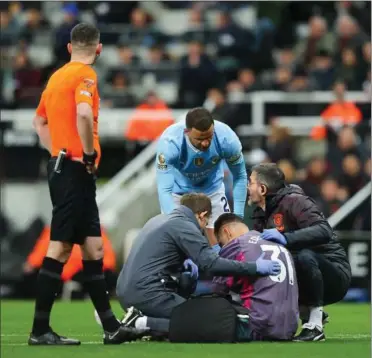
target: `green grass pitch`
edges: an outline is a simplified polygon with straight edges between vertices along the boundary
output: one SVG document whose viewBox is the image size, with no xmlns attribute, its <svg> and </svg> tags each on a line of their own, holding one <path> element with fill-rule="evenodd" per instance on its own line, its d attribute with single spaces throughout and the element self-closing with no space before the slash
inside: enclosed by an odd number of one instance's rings
<svg viewBox="0 0 372 358">
<path fill-rule="evenodd" d="M 102 358 L 145 358 L 149 357 L 160 358 L 215 358 L 244 357 L 271 358 L 315 358 L 319 357 L 330 358 L 364 358 L 369 357 L 371 352 L 370 309 L 370 304 L 339 304 L 327 307 L 327 311 L 330 315 L 330 322 L 325 329 L 327 340 L 323 342 L 309 343 L 260 343 L 234 344 L 178 344 L 147 342 L 138 342 L 125 344 L 118 346 L 103 346 L 102 341 L 102 333 L 99 326 L 95 323 L 92 304 L 88 301 L 82 302 L 57 302 L 52 313 L 52 325 L 56 332 L 65 335 L 78 338 L 82 341 L 82 345 L 77 347 L 27 347 L 27 341 L 31 324 L 33 309 L 33 302 L 15 301 L 1 301 L 1 358 L 8 358 Z M 113 302 L 115 312 L 120 316 L 120 309 L 117 302 Z"/>
</svg>

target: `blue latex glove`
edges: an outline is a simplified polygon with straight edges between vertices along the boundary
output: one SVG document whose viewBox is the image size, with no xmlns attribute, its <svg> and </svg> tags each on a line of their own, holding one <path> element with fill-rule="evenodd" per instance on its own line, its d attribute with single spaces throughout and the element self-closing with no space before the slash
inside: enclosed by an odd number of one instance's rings
<svg viewBox="0 0 372 358">
<path fill-rule="evenodd" d="M 264 259 L 265 252 L 263 252 L 260 257 L 256 260 L 257 272 L 259 274 L 264 276 L 273 275 L 275 276 L 281 273 L 281 267 L 279 262 L 277 261 L 273 261 Z"/>
<path fill-rule="evenodd" d="M 266 229 L 260 236 L 260 238 L 266 240 L 278 243 L 278 244 L 285 245 L 287 244 L 287 241 L 284 235 L 280 233 L 277 229 Z"/>
<path fill-rule="evenodd" d="M 198 266 L 190 259 L 188 259 L 184 261 L 183 265 L 184 269 L 191 272 L 191 277 L 194 279 L 198 279 Z"/>
<path fill-rule="evenodd" d="M 212 248 L 215 252 L 219 253 L 221 249 L 221 248 L 219 244 L 216 244 L 212 246 Z"/>
</svg>

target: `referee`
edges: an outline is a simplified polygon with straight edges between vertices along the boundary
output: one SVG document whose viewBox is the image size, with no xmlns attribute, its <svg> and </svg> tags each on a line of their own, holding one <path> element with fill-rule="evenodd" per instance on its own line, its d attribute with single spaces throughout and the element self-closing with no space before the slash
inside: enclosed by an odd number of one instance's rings
<svg viewBox="0 0 372 358">
<path fill-rule="evenodd" d="M 50 313 L 59 287 L 62 270 L 71 253 L 74 244 L 80 244 L 83 256 L 83 269 L 86 287 L 95 308 L 98 313 L 104 329 L 104 344 L 118 344 L 138 338 L 139 334 L 135 329 L 126 327 L 118 321 L 111 310 L 103 272 L 103 244 L 101 236 L 99 213 L 95 198 L 96 194 L 95 175 L 100 159 L 100 148 L 98 134 L 99 95 L 97 88 L 97 76 L 92 66 L 102 50 L 99 30 L 92 25 L 80 23 L 71 30 L 71 41 L 68 45 L 68 50 L 71 55 L 71 61 L 56 71 L 51 77 L 42 95 L 33 123 L 41 143 L 51 154 L 48 166 L 48 181 L 53 210 L 51 226 L 51 235 L 49 247 L 38 276 L 36 304 L 33 325 L 28 344 L 33 345 L 80 345 L 79 341 L 56 334 L 50 327 Z"/>
</svg>

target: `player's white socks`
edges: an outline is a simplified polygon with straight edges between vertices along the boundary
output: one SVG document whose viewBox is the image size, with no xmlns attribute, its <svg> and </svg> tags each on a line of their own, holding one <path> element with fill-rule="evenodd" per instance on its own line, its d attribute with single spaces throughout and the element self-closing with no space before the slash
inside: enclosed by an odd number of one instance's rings
<svg viewBox="0 0 372 358">
<path fill-rule="evenodd" d="M 309 328 L 312 329 L 315 327 L 316 327 L 322 331 L 323 329 L 323 322 L 322 324 L 323 318 L 323 307 L 309 307 L 310 309 L 310 313 L 309 320 L 307 324 L 304 325 L 304 328 Z"/>
<path fill-rule="evenodd" d="M 151 329 L 147 326 L 147 316 L 142 316 L 138 318 L 137 318 L 135 322 L 135 328 L 141 330 L 147 330 Z"/>
</svg>

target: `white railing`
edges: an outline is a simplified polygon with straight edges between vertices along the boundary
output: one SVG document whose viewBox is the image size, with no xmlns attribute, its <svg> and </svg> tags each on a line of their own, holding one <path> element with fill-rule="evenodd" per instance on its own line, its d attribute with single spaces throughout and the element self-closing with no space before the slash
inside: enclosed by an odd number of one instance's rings
<svg viewBox="0 0 372 358">
<path fill-rule="evenodd" d="M 154 158 L 156 152 L 157 140 L 149 145 L 133 159 L 116 174 L 111 180 L 98 189 L 97 194 L 97 203 L 100 208 L 111 196 L 115 194 L 124 183 L 131 179 L 135 175 L 141 171 L 148 162 Z"/>
<path fill-rule="evenodd" d="M 365 200 L 371 195 L 372 189 L 372 185 L 370 181 L 352 197 L 334 213 L 328 218 L 329 224 L 333 227 L 337 226 L 341 221 L 361 204 Z"/>
<path fill-rule="evenodd" d="M 319 92 L 291 93 L 271 91 L 263 91 L 244 95 L 236 99 L 229 100 L 234 103 L 252 103 L 251 113 L 252 125 L 247 126 L 248 129 L 242 131 L 242 134 L 247 133 L 266 134 L 265 119 L 265 104 L 268 103 L 331 103 L 334 99 L 334 94 L 331 92 Z M 101 138 L 110 137 L 122 137 L 128 120 L 134 114 L 134 109 L 112 109 L 102 108 L 100 112 L 100 132 Z M 1 110 L 1 119 L 12 121 L 15 130 L 24 131 L 33 131 L 32 126 L 32 119 L 34 115 L 34 110 Z M 360 103 L 367 103 L 372 101 L 370 95 L 364 92 L 348 92 L 346 98 L 348 100 Z M 184 116 L 186 111 L 185 109 L 171 111 L 173 118 L 178 118 Z M 305 120 L 300 120 L 298 126 L 309 127 Z"/>
</svg>

